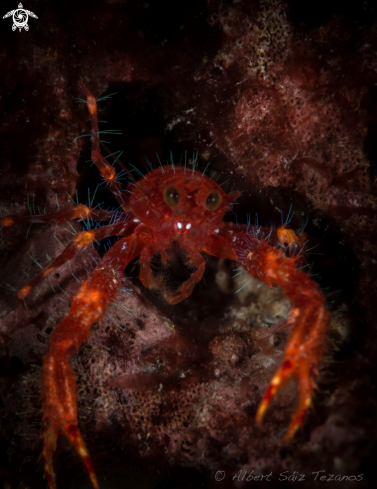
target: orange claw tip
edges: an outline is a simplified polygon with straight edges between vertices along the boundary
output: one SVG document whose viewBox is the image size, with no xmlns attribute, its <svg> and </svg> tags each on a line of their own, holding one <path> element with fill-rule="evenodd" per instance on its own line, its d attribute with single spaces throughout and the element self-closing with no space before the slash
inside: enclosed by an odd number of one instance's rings
<svg viewBox="0 0 377 489">
<path fill-rule="evenodd" d="M 263 418 L 269 404 L 274 393 L 274 388 L 271 384 L 268 388 L 266 393 L 258 408 L 256 416 L 256 421 L 258 426 L 261 426 Z"/>
<path fill-rule="evenodd" d="M 258 408 L 256 416 L 256 422 L 259 427 L 261 427 L 265 412 L 268 406 L 268 402 L 267 402 L 264 400 L 263 399 Z"/>
<path fill-rule="evenodd" d="M 286 443 L 292 440 L 296 432 L 301 425 L 301 424 L 302 423 L 298 422 L 291 426 L 290 426 L 286 434 L 282 440 L 283 443 Z"/>
<path fill-rule="evenodd" d="M 311 403 L 311 399 L 307 398 L 305 402 L 306 408 L 302 409 L 299 413 L 298 415 L 297 412 L 294 416 L 290 426 L 289 427 L 287 432 L 282 441 L 287 442 L 291 440 L 294 436 L 299 427 L 301 427 L 306 416 L 309 407 L 310 407 Z"/>
<path fill-rule="evenodd" d="M 92 468 L 91 473 L 87 468 L 91 482 L 94 489 L 100 489 L 99 486 L 95 473 L 93 467 Z"/>
<path fill-rule="evenodd" d="M 47 480 L 47 484 L 49 489 L 56 489 L 55 473 L 48 472 L 46 468 L 45 477 Z"/>
<path fill-rule="evenodd" d="M 20 289 L 17 293 L 18 298 L 21 300 L 23 300 L 30 292 L 32 288 L 32 287 L 27 285 Z"/>
<path fill-rule="evenodd" d="M 96 477 L 89 453 L 83 440 L 77 425 L 71 424 L 66 427 L 66 434 L 68 439 L 75 448 L 85 467 L 87 471 L 93 487 L 93 489 L 99 489 L 99 485 Z"/>
<path fill-rule="evenodd" d="M 89 455 L 87 451 L 85 450 L 86 451 L 86 455 L 83 454 L 83 450 L 81 446 L 77 451 L 87 471 L 93 487 L 95 489 L 99 489 L 99 484 Z"/>
</svg>

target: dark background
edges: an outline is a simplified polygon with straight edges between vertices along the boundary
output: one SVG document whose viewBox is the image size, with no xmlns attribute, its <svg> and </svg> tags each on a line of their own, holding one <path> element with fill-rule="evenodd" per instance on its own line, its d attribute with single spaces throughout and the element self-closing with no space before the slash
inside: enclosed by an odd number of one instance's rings
<svg viewBox="0 0 377 489">
<path fill-rule="evenodd" d="M 241 455 L 225 457 L 214 440 L 210 458 L 163 457 L 157 449 L 148 458 L 135 454 L 140 449 L 118 434 L 129 427 L 113 425 L 97 431 L 87 422 L 88 445 L 101 478 L 109 471 L 115 479 L 107 487 L 123 487 L 123 478 L 140 477 L 133 487 L 182 487 L 217 486 L 210 471 L 228 467 L 233 474 L 241 467 L 282 472 L 324 470 L 328 473 L 364 474 L 369 484 L 375 479 L 372 462 L 376 454 L 375 343 L 375 300 L 377 285 L 376 221 L 377 31 L 375 2 L 339 2 L 220 2 L 212 1 L 88 2 L 29 2 L 23 7 L 35 13 L 39 19 L 29 18 L 29 31 L 12 31 L 12 18 L 1 19 L 0 40 L 0 196 L 2 215 L 28 215 L 30 206 L 34 213 L 55 211 L 57 203 L 68 206 L 76 188 L 79 201 L 86 203 L 99 182 L 96 169 L 91 166 L 88 139 L 75 137 L 88 133 L 86 106 L 74 100 L 83 97 L 77 82 L 82 80 L 94 95 L 116 93 L 100 104 L 100 118 L 109 122 L 106 127 L 119 130 L 123 136 L 105 136 L 112 150 L 123 150 L 122 163 L 135 165 L 142 173 L 147 170 L 146 156 L 154 167 L 162 160 L 190 161 L 197 150 L 200 170 L 210 161 L 209 174 L 217 176 L 227 192 L 238 189 L 244 192 L 235 209 L 239 222 L 246 222 L 249 215 L 263 225 L 280 224 L 293 206 L 292 229 L 305 229 L 314 251 L 307 253 L 311 272 L 327 295 L 329 308 L 334 314 L 329 352 L 314 412 L 293 446 L 278 445 L 279 434 L 271 420 L 273 448 L 260 436 Z M 40 226 L 34 226 L 25 240 L 25 228 L 3 233 L 0 262 L 2 266 L 1 331 L 3 341 L 1 367 L 3 414 L 0 429 L 0 475 L 9 488 L 43 487 L 41 463 L 37 461 L 40 450 L 38 401 L 38 366 L 47 350 L 48 318 L 59 320 L 64 311 L 44 290 L 35 296 L 26 313 L 20 309 L 14 292 L 38 269 L 29 257 L 53 253 L 57 242 Z M 140 316 L 156 309 L 177 327 L 185 327 L 182 318 L 190 308 L 196 311 L 194 323 L 215 316 L 219 321 L 227 306 L 209 308 L 201 289 L 177 309 L 165 307 L 155 294 L 142 293 Z M 57 451 L 58 487 L 88 487 L 72 484 L 81 466 L 62 441 Z M 69 267 L 56 278 L 66 295 L 75 290 Z M 97 192 L 97 204 L 115 206 L 103 185 Z M 24 399 L 31 399 L 35 416 L 22 416 Z M 16 6 L 16 2 L 1 2 L 1 16 Z M 89 255 L 71 265 L 81 271 Z M 211 274 L 207 279 L 214 298 L 217 292 Z M 138 461 L 130 475 L 127 464 L 134 456 Z M 95 394 L 85 393 L 88 404 Z M 33 377 L 32 387 L 23 380 Z"/>
</svg>

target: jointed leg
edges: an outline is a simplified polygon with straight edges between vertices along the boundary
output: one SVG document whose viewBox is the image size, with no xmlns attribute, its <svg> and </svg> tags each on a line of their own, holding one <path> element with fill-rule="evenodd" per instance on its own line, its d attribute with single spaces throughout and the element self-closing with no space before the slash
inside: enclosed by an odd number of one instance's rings
<svg viewBox="0 0 377 489">
<path fill-rule="evenodd" d="M 50 265 L 43 270 L 37 275 L 25 286 L 18 291 L 17 295 L 20 300 L 24 299 L 36 285 L 37 285 L 49 274 L 57 268 L 73 258 L 78 252 L 82 248 L 95 241 L 98 241 L 109 236 L 130 234 L 136 225 L 131 221 L 121 221 L 114 224 L 101 227 L 94 230 L 80 232 L 71 241 L 60 255 L 53 260 Z"/>
<path fill-rule="evenodd" d="M 74 447 L 88 471 L 94 489 L 99 487 L 87 449 L 79 431 L 77 417 L 76 392 L 75 376 L 69 363 L 69 359 L 87 337 L 94 321 L 101 317 L 110 302 L 114 300 L 122 279 L 124 269 L 129 262 L 138 255 L 144 244 L 143 238 L 132 236 L 120 240 L 111 248 L 93 272 L 87 281 L 83 284 L 73 300 L 69 313 L 57 326 L 51 338 L 49 353 L 45 356 L 42 371 L 42 398 L 44 418 L 44 444 L 43 455 L 45 459 L 45 471 L 50 489 L 56 489 L 55 477 L 52 458 L 58 436 L 62 435 L 66 437 Z"/>
<path fill-rule="evenodd" d="M 153 277 L 153 273 L 150 264 L 150 259 L 153 254 L 160 252 L 162 261 L 165 265 L 168 260 L 168 256 L 165 250 L 161 250 L 159 245 L 157 243 L 153 243 L 143 249 L 141 253 L 139 261 L 140 265 L 140 271 L 139 278 L 146 288 L 156 289 L 161 287 L 162 279 Z M 190 295 L 196 283 L 200 281 L 205 269 L 205 261 L 202 255 L 198 254 L 189 260 L 189 264 L 195 265 L 196 269 L 186 281 L 181 285 L 180 292 L 177 294 L 172 295 L 165 291 L 163 295 L 166 301 L 170 304 L 176 304 L 180 302 Z"/>
<path fill-rule="evenodd" d="M 301 253 L 303 250 L 306 239 L 303 234 L 297 234 L 292 230 L 287 228 L 285 224 L 278 228 L 270 228 L 241 224 L 229 223 L 225 223 L 224 229 L 231 233 L 232 236 L 236 233 L 242 233 L 258 239 L 259 240 L 265 240 L 272 246 L 277 246 L 281 248 L 288 249 L 288 257 L 294 257 Z"/>
<path fill-rule="evenodd" d="M 299 236 L 292 230 L 287 228 L 285 224 L 276 230 L 277 233 L 278 243 L 281 248 L 288 248 L 288 257 L 294 257 L 298 256 L 303 249 L 306 241 L 305 237 L 302 232 Z M 303 254 L 300 259 L 301 262 L 305 262 Z"/>
<path fill-rule="evenodd" d="M 196 269 L 191 275 L 181 286 L 179 294 L 172 295 L 165 291 L 164 296 L 165 300 L 170 304 L 176 304 L 180 302 L 186 298 L 191 295 L 193 289 L 196 283 L 200 281 L 203 275 L 205 268 L 206 262 L 201 254 L 198 254 L 190 258 L 189 264 L 195 265 Z"/>
<path fill-rule="evenodd" d="M 159 288 L 162 282 L 162 279 L 153 277 L 153 273 L 150 264 L 150 260 L 153 254 L 160 252 L 162 262 L 166 265 L 168 257 L 165 250 L 160 250 L 158 243 L 153 243 L 143 249 L 140 255 L 139 260 L 140 268 L 139 278 L 145 287 L 151 289 L 155 289 Z"/>
<path fill-rule="evenodd" d="M 318 373 L 318 363 L 322 356 L 329 317 L 329 313 L 323 304 L 318 303 L 313 305 L 302 308 L 302 312 L 298 316 L 293 329 L 283 358 L 283 362 L 273 378 L 258 409 L 257 416 L 257 421 L 260 425 L 266 410 L 270 402 L 277 391 L 283 384 L 293 376 L 297 378 L 298 383 L 299 399 L 298 407 L 292 418 L 284 440 L 287 441 L 292 438 L 296 431 L 302 424 L 305 416 L 311 405 L 313 392 L 316 387 L 315 378 Z"/>
<path fill-rule="evenodd" d="M 97 111 L 97 103 L 95 98 L 89 91 L 83 83 L 79 82 L 87 97 L 87 104 L 90 116 L 91 124 L 91 139 L 92 147 L 91 156 L 94 163 L 100 171 L 102 176 L 106 181 L 114 196 L 125 212 L 129 211 L 129 200 L 126 193 L 122 188 L 116 177 L 116 172 L 113 166 L 108 163 L 100 151 L 100 146 Z"/>
<path fill-rule="evenodd" d="M 89 218 L 94 221 L 98 221 L 109 222 L 114 216 L 114 212 L 98 209 L 93 209 L 79 203 L 79 205 L 50 214 L 8 217 L 0 219 L 0 227 L 9 227 L 16 224 L 47 223 L 55 222 L 60 223 L 64 223 L 72 220 L 78 218 L 83 220 Z M 125 214 L 122 213 L 117 216 L 118 219 L 125 219 Z"/>
<path fill-rule="evenodd" d="M 291 420 L 285 440 L 292 438 L 297 429 L 302 423 L 306 413 L 311 404 L 311 400 L 315 386 L 315 378 L 318 372 L 318 365 L 324 348 L 329 319 L 329 313 L 325 305 L 325 299 L 317 284 L 310 279 L 309 275 L 296 268 L 295 258 L 286 258 L 282 251 L 269 247 L 267 243 L 250 240 L 239 239 L 234 247 L 241 263 L 252 275 L 263 280 L 271 286 L 280 286 L 291 301 L 292 307 L 291 316 L 294 323 L 292 331 L 281 366 L 273 378 L 257 412 L 257 420 L 260 424 L 265 412 L 273 396 L 284 382 L 294 376 L 298 381 L 299 405 Z"/>
<path fill-rule="evenodd" d="M 293 377 L 297 378 L 299 395 L 299 405 L 291 420 L 285 440 L 292 438 L 297 429 L 302 423 L 305 415 L 311 404 L 311 399 L 316 386 L 315 379 L 318 372 L 318 365 L 324 349 L 329 320 L 329 313 L 325 305 L 325 299 L 318 285 L 310 279 L 309 275 L 296 267 L 296 263 L 299 257 L 293 258 L 286 257 L 281 249 L 276 249 L 270 246 L 266 241 L 257 239 L 249 235 L 241 233 L 230 237 L 226 236 L 210 241 L 203 251 L 213 255 L 236 260 L 253 276 L 258 278 L 271 286 L 280 286 L 291 301 L 292 308 L 289 320 L 293 327 L 281 366 L 273 378 L 259 407 L 256 418 L 260 425 L 266 410 L 275 394 L 285 381 Z"/>
</svg>

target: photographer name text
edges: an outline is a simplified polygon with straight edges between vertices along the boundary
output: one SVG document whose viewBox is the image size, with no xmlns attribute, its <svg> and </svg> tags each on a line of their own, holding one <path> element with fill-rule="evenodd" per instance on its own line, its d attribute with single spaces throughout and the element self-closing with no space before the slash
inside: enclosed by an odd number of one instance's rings
<svg viewBox="0 0 377 489">
<path fill-rule="evenodd" d="M 265 474 L 257 473 L 253 470 L 249 472 L 245 470 L 241 470 L 234 475 L 230 475 L 230 478 L 235 481 L 250 482 L 271 481 L 276 480 L 280 481 L 301 482 L 309 480 L 328 482 L 336 482 L 359 481 L 363 481 L 363 474 L 352 475 L 336 474 L 327 473 L 325 470 L 314 471 L 309 474 L 303 474 L 296 471 L 292 472 L 288 471 L 284 471 L 274 476 L 272 472 Z M 215 473 L 215 480 L 219 482 L 225 479 L 226 475 L 225 471 L 220 470 Z"/>
</svg>

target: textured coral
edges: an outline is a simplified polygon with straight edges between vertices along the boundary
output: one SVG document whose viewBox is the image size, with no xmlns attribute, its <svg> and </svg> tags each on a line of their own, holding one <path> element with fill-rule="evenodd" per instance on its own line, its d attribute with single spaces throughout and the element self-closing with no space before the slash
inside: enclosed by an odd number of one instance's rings
<svg viewBox="0 0 377 489">
<path fill-rule="evenodd" d="M 291 385 L 275 402 L 262 430 L 256 430 L 253 418 L 257 404 L 284 350 L 286 332 L 279 332 L 270 339 L 260 340 L 275 313 L 283 314 L 286 304 L 280 297 L 265 296 L 264 288 L 250 288 L 240 300 L 234 293 L 239 286 L 230 279 L 228 265 L 209 262 L 209 273 L 189 300 L 173 308 L 162 305 L 160 298 L 145 292 L 130 297 L 123 291 L 73 361 L 78 376 L 81 423 L 103 487 L 123 487 L 126 481 L 148 481 L 151 487 L 222 487 L 212 475 L 218 469 L 234 475 L 241 469 L 266 474 L 272 471 L 276 485 L 280 471 L 306 472 L 308 487 L 315 484 L 311 472 L 321 470 L 336 474 L 364 473 L 370 487 L 373 482 L 375 411 L 375 356 L 376 234 L 376 15 L 373 3 L 355 2 L 346 7 L 324 1 L 306 11 L 299 2 L 156 2 L 132 2 L 97 5 L 87 2 L 70 8 L 45 2 L 30 7 L 38 16 L 28 32 L 12 32 L 5 20 L 0 39 L 2 82 L 0 89 L 3 122 L 1 129 L 0 199 L 3 214 L 29 214 L 28 206 L 55 211 L 57 194 L 59 205 L 70 205 L 66 192 L 73 194 L 77 183 L 80 200 L 84 202 L 95 171 L 87 163 L 86 140 L 73 138 L 87 132 L 85 111 L 72 98 L 81 96 L 76 79 L 84 79 L 93 93 L 118 92 L 104 109 L 104 119 L 124 133 L 124 140 L 112 141 L 112 148 L 125 147 L 124 163 L 132 162 L 145 171 L 145 155 L 154 163 L 156 150 L 164 161 L 185 151 L 198 150 L 203 169 L 211 159 L 210 171 L 224 174 L 225 189 L 244 191 L 238 215 L 258 212 L 260 223 L 280 220 L 280 209 L 286 216 L 292 202 L 295 228 L 303 226 L 310 211 L 308 231 L 317 246 L 313 269 L 331 293 L 341 289 L 334 299 L 331 344 L 329 354 L 315 406 L 297 440 L 286 447 L 279 442 L 295 401 Z M 18 305 L 13 290 L 5 286 L 1 299 L 1 366 L 0 479 L 10 487 L 41 487 L 42 468 L 37 460 L 40 449 L 39 368 L 52 328 L 64 315 L 77 284 L 70 271 L 82 280 L 96 257 L 95 250 L 60 270 L 51 282 L 57 294 L 44 282 L 30 299 L 27 312 Z M 62 248 L 54 237 L 55 229 L 37 225 L 28 232 L 23 227 L 3 237 L 1 284 L 18 288 L 40 269 L 26 252 L 44 264 Z M 85 473 L 63 440 L 57 448 L 57 467 L 62 487 L 84 487 Z M 63 242 L 70 232 L 58 227 L 57 236 Z M 99 203 L 106 199 L 106 189 L 99 189 Z"/>
</svg>

